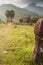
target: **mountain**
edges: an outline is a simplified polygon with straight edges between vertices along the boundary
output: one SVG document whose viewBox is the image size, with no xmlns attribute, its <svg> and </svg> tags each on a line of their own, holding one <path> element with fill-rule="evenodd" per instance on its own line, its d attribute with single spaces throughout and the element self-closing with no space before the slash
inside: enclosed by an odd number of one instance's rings
<svg viewBox="0 0 43 65">
<path fill-rule="evenodd" d="M 32 3 L 25 8 L 26 9 L 28 9 L 26 10 L 30 11 L 40 14 L 38 15 L 43 15 L 43 7 L 38 6 L 37 7 L 35 3 Z"/>
<path fill-rule="evenodd" d="M 31 16 L 35 16 L 39 14 L 34 13 L 23 8 L 20 8 L 15 6 L 11 4 L 4 4 L 0 6 L 0 18 L 1 20 L 5 20 L 6 18 L 5 14 L 6 10 L 14 10 L 15 12 L 15 19 L 17 19 L 21 17 L 30 15 Z"/>
</svg>

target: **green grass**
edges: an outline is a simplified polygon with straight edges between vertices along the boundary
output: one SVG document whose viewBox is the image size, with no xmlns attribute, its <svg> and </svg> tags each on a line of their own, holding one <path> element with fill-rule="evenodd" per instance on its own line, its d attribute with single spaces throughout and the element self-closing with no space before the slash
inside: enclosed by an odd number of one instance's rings
<svg viewBox="0 0 43 65">
<path fill-rule="evenodd" d="M 32 25 L 33 26 L 27 25 L 29 26 L 25 25 L 21 25 L 11 24 L 12 23 L 8 24 L 4 25 L 6 24 L 0 24 L 0 65 L 36 65 L 33 60 L 32 55 L 34 47 L 34 26 Z"/>
</svg>

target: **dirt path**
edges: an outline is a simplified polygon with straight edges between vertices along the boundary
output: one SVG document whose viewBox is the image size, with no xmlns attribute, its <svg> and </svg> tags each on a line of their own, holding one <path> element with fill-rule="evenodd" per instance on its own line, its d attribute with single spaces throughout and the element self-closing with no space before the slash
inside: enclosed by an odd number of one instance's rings
<svg viewBox="0 0 43 65">
<path fill-rule="evenodd" d="M 3 32 L 8 31 L 9 31 L 14 28 L 14 27 L 12 23 L 9 23 L 5 25 L 4 23 L 3 25 L 0 29 L 0 36 Z"/>
</svg>

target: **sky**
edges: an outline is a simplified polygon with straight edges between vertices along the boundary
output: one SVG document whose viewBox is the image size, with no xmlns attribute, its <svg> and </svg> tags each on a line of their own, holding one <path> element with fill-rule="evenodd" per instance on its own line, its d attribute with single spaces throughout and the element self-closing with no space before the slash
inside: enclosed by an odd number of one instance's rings
<svg viewBox="0 0 43 65">
<path fill-rule="evenodd" d="M 38 6 L 43 7 L 43 0 L 0 0 L 0 5 L 5 4 L 12 4 L 18 7 L 24 8 L 25 7 L 32 3 L 35 3 L 37 7 Z"/>
</svg>

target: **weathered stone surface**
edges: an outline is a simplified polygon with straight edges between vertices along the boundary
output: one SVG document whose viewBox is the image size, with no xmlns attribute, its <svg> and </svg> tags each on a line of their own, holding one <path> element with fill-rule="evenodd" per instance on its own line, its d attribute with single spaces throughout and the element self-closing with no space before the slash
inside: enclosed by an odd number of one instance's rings
<svg viewBox="0 0 43 65">
<path fill-rule="evenodd" d="M 35 38 L 35 44 L 33 56 L 34 56 L 34 60 L 37 61 L 42 61 L 43 63 L 43 19 L 39 19 L 36 23 L 34 28 Z"/>
</svg>

